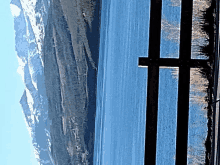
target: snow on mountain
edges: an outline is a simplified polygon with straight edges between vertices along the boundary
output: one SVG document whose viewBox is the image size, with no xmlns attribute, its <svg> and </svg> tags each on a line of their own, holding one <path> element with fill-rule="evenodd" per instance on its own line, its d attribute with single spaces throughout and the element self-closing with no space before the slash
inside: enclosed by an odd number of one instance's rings
<svg viewBox="0 0 220 165">
<path fill-rule="evenodd" d="M 44 165 L 49 164 L 63 165 L 80 164 L 86 165 L 93 164 L 95 125 L 96 101 L 97 71 L 99 52 L 99 26 L 100 0 L 79 0 L 75 1 L 67 0 L 11 0 L 12 15 L 14 16 L 15 42 L 15 48 L 19 63 L 18 73 L 20 74 L 25 85 L 25 89 L 20 101 L 27 125 L 27 127 L 33 140 L 33 145 L 35 149 L 35 154 L 40 164 Z"/>
<path fill-rule="evenodd" d="M 15 50 L 16 50 L 19 63 L 18 73 L 21 74 L 23 81 L 25 85 L 25 89 L 20 101 L 23 111 L 28 129 L 30 134 L 33 139 L 33 143 L 35 150 L 35 154 L 40 164 L 54 164 L 51 155 L 50 132 L 50 128 L 51 122 L 48 117 L 48 106 L 45 86 L 44 71 L 44 67 L 42 57 L 42 46 L 44 35 L 44 27 L 46 26 L 47 16 L 47 10 L 49 6 L 49 2 L 46 0 L 39 0 L 37 3 L 36 0 L 12 0 L 10 5 L 14 18 L 15 40 Z"/>
</svg>

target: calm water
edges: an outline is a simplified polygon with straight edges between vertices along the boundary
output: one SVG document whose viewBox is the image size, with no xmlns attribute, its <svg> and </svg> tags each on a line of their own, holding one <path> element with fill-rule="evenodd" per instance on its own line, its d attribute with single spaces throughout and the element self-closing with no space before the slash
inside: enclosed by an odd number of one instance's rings
<svg viewBox="0 0 220 165">
<path fill-rule="evenodd" d="M 97 107 L 95 131 L 95 142 L 94 165 L 126 165 L 124 164 L 140 165 L 144 164 L 145 136 L 146 110 L 147 87 L 148 69 L 138 67 L 138 57 L 148 57 L 148 48 L 150 0 L 142 0 L 138 1 L 132 0 L 103 0 L 102 5 L 101 30 L 100 53 L 98 78 Z M 157 153 L 156 164 L 159 165 L 175 164 L 175 155 L 177 112 L 178 74 L 178 68 L 160 68 L 159 77 L 158 127 L 157 140 Z M 179 50 L 179 29 L 181 8 L 177 0 L 173 5 L 170 0 L 163 1 L 162 21 L 163 25 L 161 35 L 161 57 L 173 57 L 178 58 Z M 196 104 L 192 101 L 198 98 L 192 96 L 202 95 L 201 91 L 198 95 L 193 88 L 197 88 L 197 82 L 194 82 L 194 86 L 191 85 L 190 97 L 189 142 L 189 155 L 188 164 L 193 164 L 205 149 L 202 143 L 206 136 L 206 119 L 204 111 L 201 110 L 205 104 Z M 203 157 L 199 157 L 200 161 L 203 161 Z"/>
</svg>

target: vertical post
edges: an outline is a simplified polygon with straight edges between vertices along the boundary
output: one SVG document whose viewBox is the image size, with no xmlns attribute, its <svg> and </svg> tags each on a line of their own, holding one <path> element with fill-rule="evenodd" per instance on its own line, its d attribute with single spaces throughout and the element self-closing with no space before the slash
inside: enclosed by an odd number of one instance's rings
<svg viewBox="0 0 220 165">
<path fill-rule="evenodd" d="M 190 77 L 190 67 L 188 61 L 190 61 L 191 57 L 191 38 L 192 22 L 192 18 L 193 0 L 183 0 L 182 3 L 181 21 L 180 36 L 180 60 L 179 77 L 178 92 L 177 123 L 177 131 L 176 152 L 176 165 L 182 165 L 187 164 L 187 149 L 188 129 L 188 125 L 189 103 L 189 99 Z"/>
<path fill-rule="evenodd" d="M 156 155 L 156 149 L 157 127 L 157 123 L 158 101 L 158 92 L 159 70 L 158 61 L 160 54 L 160 44 L 161 22 L 161 18 L 162 0 L 151 0 L 150 22 L 149 43 L 149 56 L 150 64 L 148 68 L 148 77 L 147 98 L 147 109 L 146 124 L 145 155 L 145 161 L 147 165 L 155 165 Z"/>
</svg>

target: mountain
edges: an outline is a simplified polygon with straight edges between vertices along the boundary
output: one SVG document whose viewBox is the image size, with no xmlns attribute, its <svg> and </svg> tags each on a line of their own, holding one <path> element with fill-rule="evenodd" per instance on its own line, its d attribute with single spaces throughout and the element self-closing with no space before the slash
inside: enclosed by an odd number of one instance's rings
<svg viewBox="0 0 220 165">
<path fill-rule="evenodd" d="M 25 89 L 20 101 L 28 128 L 32 138 L 36 156 L 40 164 L 53 164 L 60 165 L 83 164 L 93 164 L 96 102 L 97 68 L 98 64 L 99 42 L 100 10 L 100 4 L 99 0 L 95 1 L 90 0 L 31 0 L 27 1 L 23 0 L 11 0 L 11 6 L 20 10 L 20 13 L 14 16 L 15 41 L 16 43 L 15 47 L 20 66 L 18 70 L 22 77 L 25 85 Z"/>
</svg>

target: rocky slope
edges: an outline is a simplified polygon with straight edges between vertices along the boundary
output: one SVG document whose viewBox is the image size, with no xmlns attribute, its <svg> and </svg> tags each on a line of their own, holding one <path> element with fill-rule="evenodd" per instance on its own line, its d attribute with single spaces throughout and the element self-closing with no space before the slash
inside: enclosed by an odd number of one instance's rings
<svg viewBox="0 0 220 165">
<path fill-rule="evenodd" d="M 26 87 L 20 102 L 22 106 L 26 119 L 27 125 L 33 139 L 33 144 L 36 150 L 36 156 L 41 164 L 57 164 L 61 165 L 82 164 L 93 164 L 94 135 L 96 102 L 96 89 L 98 58 L 99 39 L 100 5 L 99 1 L 77 0 L 72 1 L 68 0 L 12 0 L 10 5 L 16 5 L 21 11 L 19 16 L 14 17 L 14 21 L 16 38 L 16 50 L 22 72 L 20 72 Z"/>
</svg>

